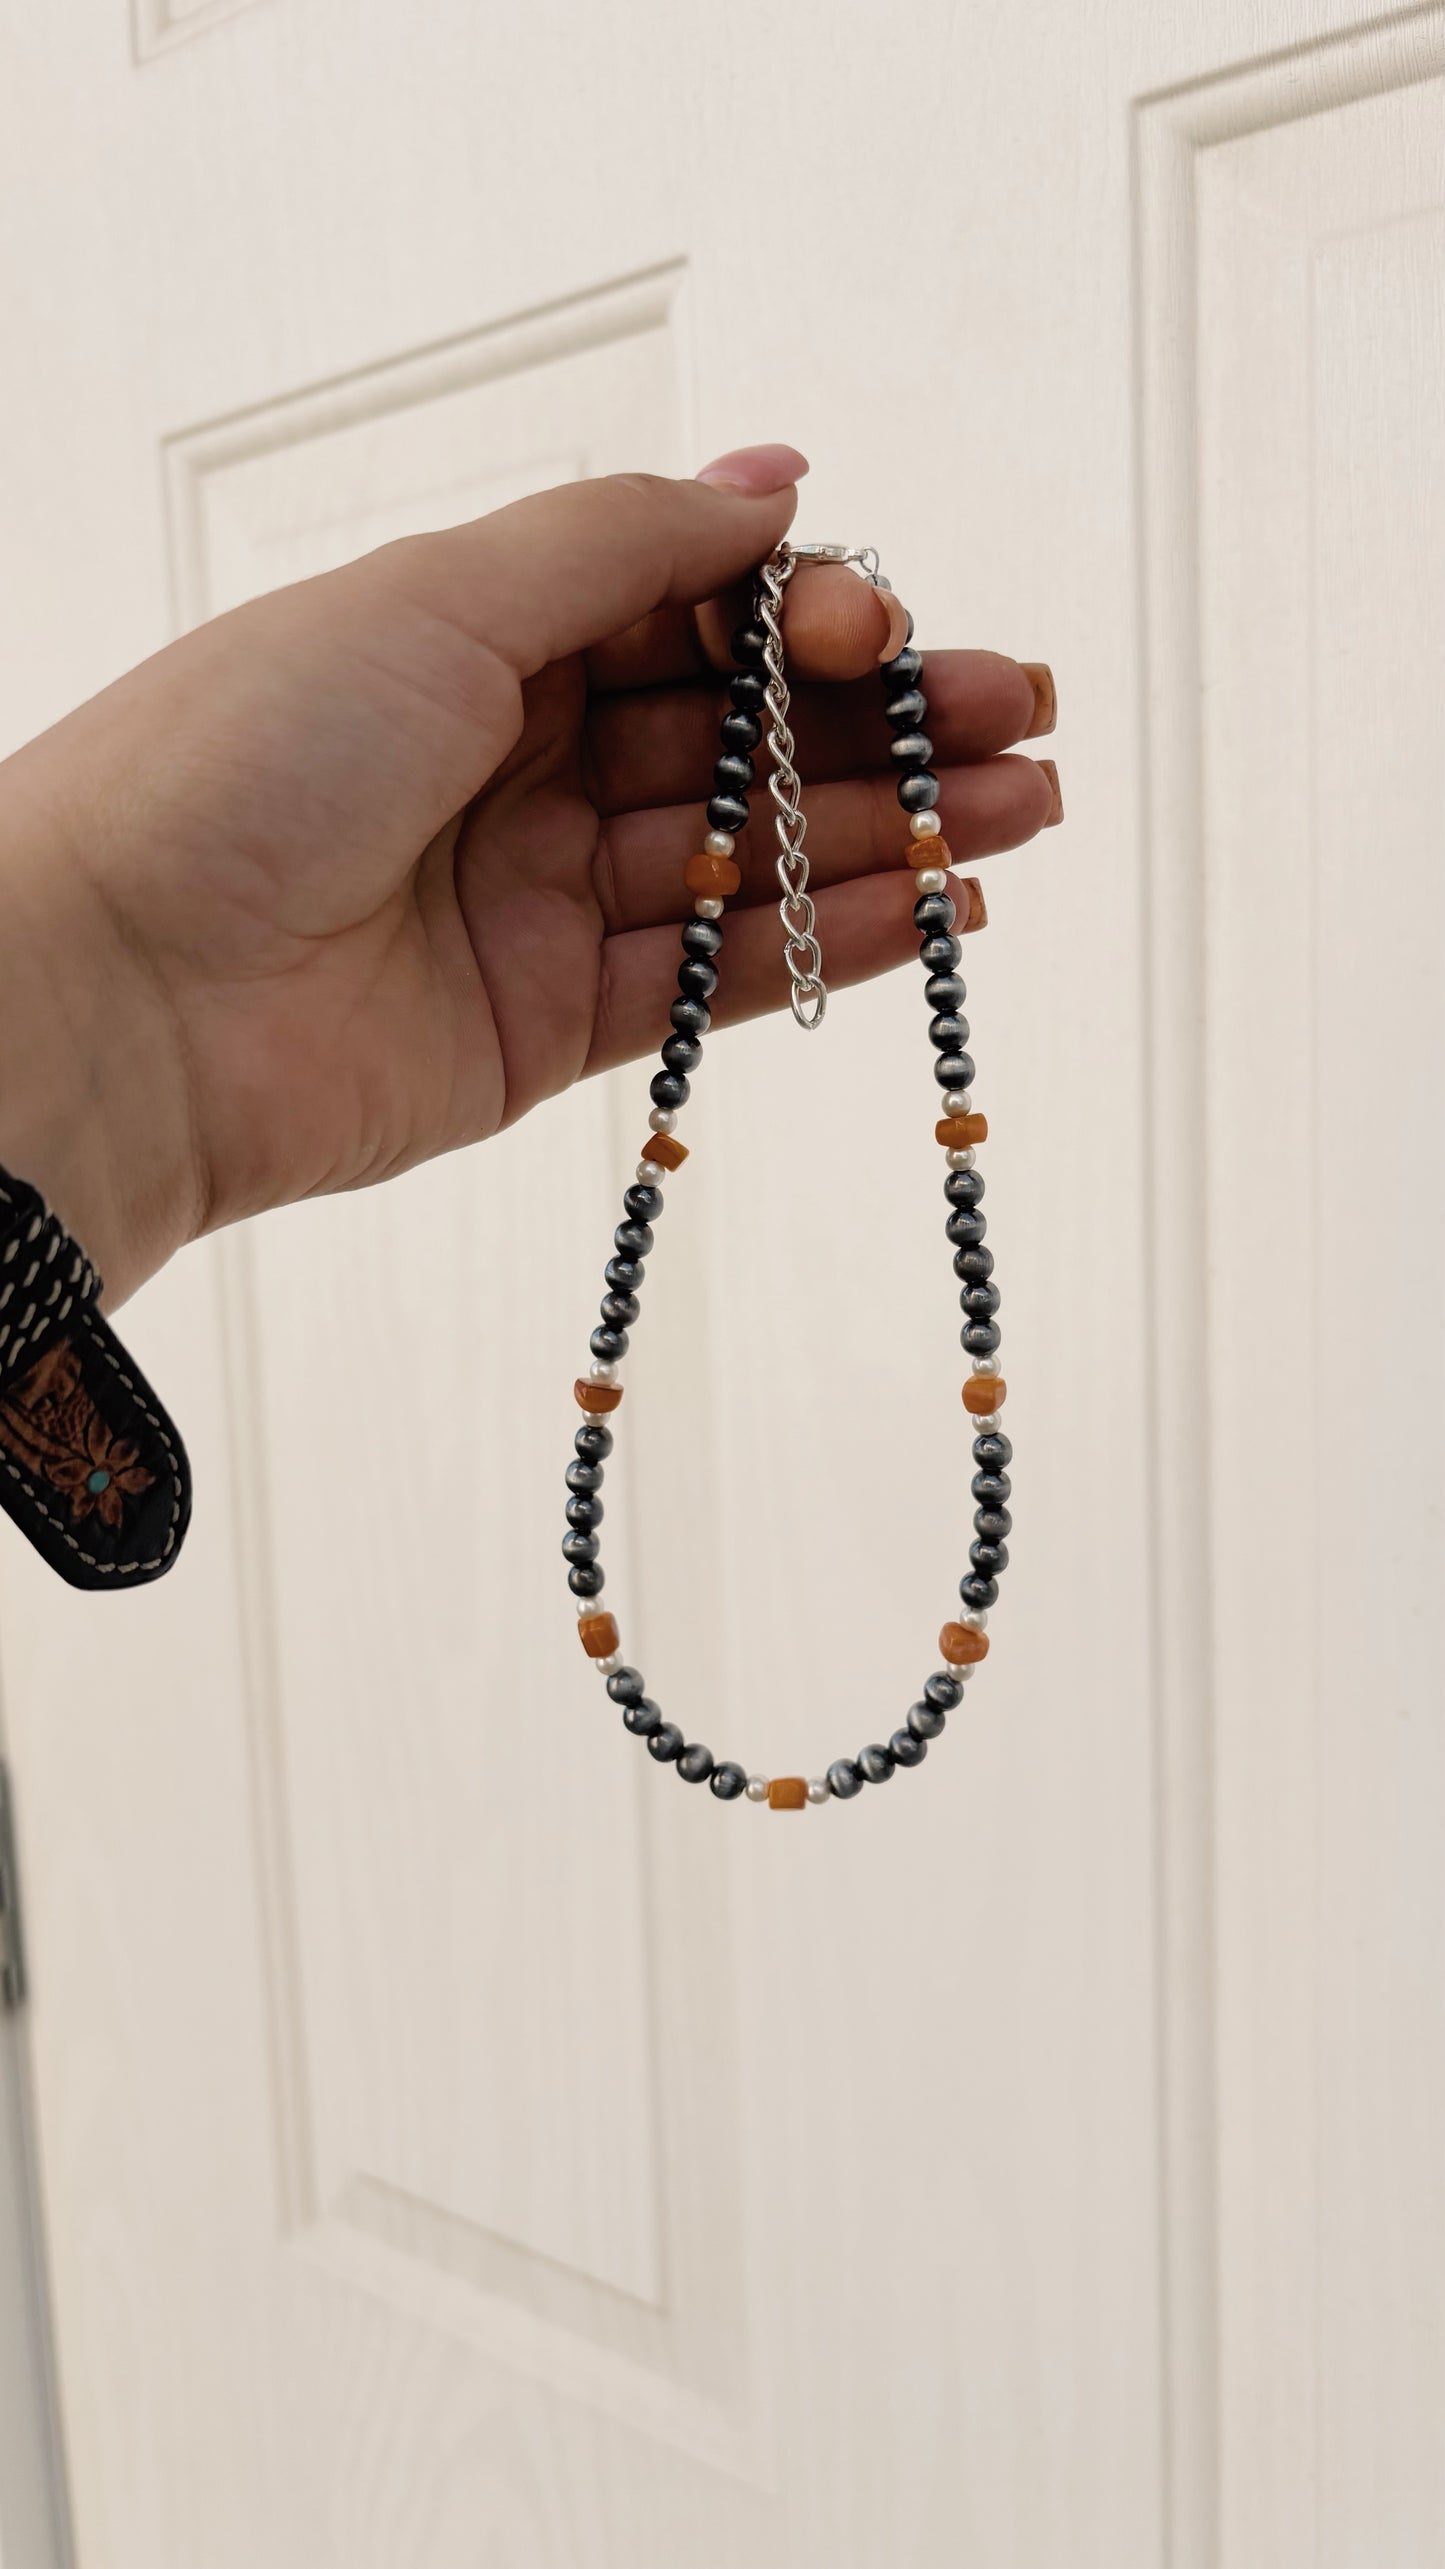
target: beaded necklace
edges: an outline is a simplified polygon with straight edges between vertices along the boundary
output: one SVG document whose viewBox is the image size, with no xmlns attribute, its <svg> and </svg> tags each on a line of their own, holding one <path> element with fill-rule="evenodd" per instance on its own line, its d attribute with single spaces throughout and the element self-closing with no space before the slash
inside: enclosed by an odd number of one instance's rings
<svg viewBox="0 0 1445 2569">
<path fill-rule="evenodd" d="M 974 1109 L 955 906 L 947 890 L 950 853 L 941 836 L 920 653 L 908 642 L 882 669 L 884 706 L 918 896 L 914 909 L 942 1110 L 935 1129 L 946 1156 L 946 1226 L 964 1317 L 960 1340 L 973 1365 L 961 1395 L 973 1432 L 975 1536 L 960 1589 L 961 1609 L 938 1636 L 943 1662 L 890 1738 L 833 1761 L 822 1776 L 768 1778 L 691 1742 L 647 1694 L 642 1675 L 623 1660 L 616 1618 L 598 1605 L 605 1578 L 599 1559 L 604 1467 L 615 1441 L 608 1420 L 623 1400 L 620 1375 L 667 1179 L 690 1155 L 675 1133 L 711 1022 L 707 1003 L 717 987 L 725 901 L 741 887 L 735 836 L 748 822 L 754 758 L 766 721 L 785 949 L 794 1017 L 809 1032 L 822 1023 L 827 997 L 809 880 L 780 624 L 784 589 L 800 567 L 822 562 L 846 563 L 878 589 L 889 590 L 871 548 L 784 544 L 758 569 L 753 617 L 732 637 L 734 663 L 703 847 L 685 869 L 695 913 L 682 928 L 678 991 L 650 1096 L 649 1137 L 623 1204 L 587 1373 L 573 1387 L 582 1416 L 568 1470 L 565 1553 L 583 1649 L 601 1673 L 626 1725 L 654 1758 L 724 1803 L 743 1798 L 785 1811 L 847 1799 L 922 1761 L 988 1650 L 988 1617 L 1008 1555 L 1011 1444 L 998 1422 L 1006 1391 L 997 1356 L 1000 1334 L 975 1147 L 987 1138 L 987 1120 Z"/>
</svg>

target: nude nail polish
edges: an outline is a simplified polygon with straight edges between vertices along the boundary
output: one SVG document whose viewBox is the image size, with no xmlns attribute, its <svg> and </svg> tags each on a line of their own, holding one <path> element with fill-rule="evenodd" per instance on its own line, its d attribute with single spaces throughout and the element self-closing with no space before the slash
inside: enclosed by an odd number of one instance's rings
<svg viewBox="0 0 1445 2569">
<path fill-rule="evenodd" d="M 1024 736 L 1030 738 L 1049 734 L 1055 729 L 1057 715 L 1057 697 L 1053 672 L 1047 664 L 1025 662 L 1020 664 L 1033 689 L 1035 701 L 1034 715 Z"/>
<path fill-rule="evenodd" d="M 1036 762 L 1049 783 L 1052 796 L 1052 805 L 1044 823 L 1045 827 L 1057 826 L 1063 820 L 1064 814 L 1057 768 L 1051 759 L 1043 759 Z"/>
</svg>

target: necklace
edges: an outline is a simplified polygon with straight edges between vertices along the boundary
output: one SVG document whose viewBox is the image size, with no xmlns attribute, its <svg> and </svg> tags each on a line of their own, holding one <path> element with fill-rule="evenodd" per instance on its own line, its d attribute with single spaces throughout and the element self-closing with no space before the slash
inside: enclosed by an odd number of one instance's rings
<svg viewBox="0 0 1445 2569">
<path fill-rule="evenodd" d="M 1008 1556 L 1011 1445 L 998 1420 L 1006 1392 L 997 1354 L 1000 1333 L 975 1148 L 988 1136 L 986 1118 L 974 1110 L 955 906 L 947 890 L 950 854 L 941 836 L 921 656 L 911 642 L 882 668 L 884 707 L 918 896 L 914 908 L 942 1112 L 934 1130 L 946 1156 L 946 1227 L 964 1315 L 961 1344 L 973 1363 L 961 1395 L 973 1436 L 975 1529 L 957 1617 L 944 1623 L 938 1642 L 943 1662 L 890 1738 L 834 1761 L 820 1777 L 765 1777 L 691 1742 L 647 1695 L 642 1675 L 623 1660 L 616 1618 L 598 1604 L 604 1583 L 598 1532 L 605 1465 L 615 1442 L 609 1420 L 624 1399 L 620 1376 L 667 1179 L 690 1155 L 675 1133 L 711 1022 L 707 1002 L 717 987 L 725 901 L 741 887 L 735 836 L 748 822 L 754 758 L 766 724 L 785 948 L 793 1016 L 807 1032 L 822 1024 L 827 999 L 812 899 L 780 624 L 784 591 L 799 569 L 820 562 L 848 563 L 877 588 L 888 590 L 872 548 L 784 544 L 759 568 L 753 617 L 739 629 L 703 848 L 685 868 L 695 914 L 683 927 L 677 998 L 652 1091 L 648 1140 L 623 1204 L 587 1373 L 573 1387 L 582 1416 L 567 1474 L 565 1556 L 584 1650 L 600 1672 L 628 1730 L 691 1785 L 706 1783 L 720 1803 L 744 1798 L 786 1811 L 846 1799 L 922 1762 L 989 1648 L 987 1620 Z"/>
</svg>

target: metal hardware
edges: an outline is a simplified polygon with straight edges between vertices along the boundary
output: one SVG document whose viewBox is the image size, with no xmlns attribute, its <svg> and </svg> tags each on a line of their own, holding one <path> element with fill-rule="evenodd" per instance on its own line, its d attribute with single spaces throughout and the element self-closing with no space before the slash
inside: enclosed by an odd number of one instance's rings
<svg viewBox="0 0 1445 2569">
<path fill-rule="evenodd" d="M 24 2004 L 26 1985 L 13 1819 L 13 1801 L 8 1768 L 0 1760 L 0 2008 L 11 2012 Z"/>
<path fill-rule="evenodd" d="M 778 907 L 785 932 L 784 954 L 790 981 L 790 1001 L 795 1020 L 806 1031 L 814 1031 L 822 1024 L 827 1002 L 814 905 L 808 893 L 809 867 L 804 848 L 806 821 L 801 808 L 801 785 L 794 762 L 795 743 L 788 722 L 790 695 L 784 673 L 781 615 L 784 590 L 797 570 L 816 564 L 841 564 L 854 568 L 870 585 L 887 592 L 890 584 L 880 573 L 876 549 L 824 542 L 795 545 L 785 541 L 761 566 L 758 576 L 757 612 L 765 633 L 766 707 L 769 719 L 768 744 L 773 766 L 767 783 L 775 806 L 776 872 L 783 896 Z"/>
</svg>

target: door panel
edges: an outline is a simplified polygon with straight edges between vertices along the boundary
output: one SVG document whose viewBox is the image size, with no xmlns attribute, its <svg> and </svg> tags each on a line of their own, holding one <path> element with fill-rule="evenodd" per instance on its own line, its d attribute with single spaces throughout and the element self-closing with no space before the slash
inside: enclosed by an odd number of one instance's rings
<svg viewBox="0 0 1445 2569">
<path fill-rule="evenodd" d="M 44 211 L 9 255 L 4 316 L 37 390 L 0 417 L 11 588 L 0 630 L 17 739 L 186 623 L 383 541 L 619 464 L 676 472 L 749 434 L 793 434 L 815 454 L 802 531 L 876 540 L 921 629 L 1054 660 L 1068 828 L 988 874 L 991 929 L 969 951 L 1018 1454 L 1016 1562 L 987 1677 L 917 1778 L 796 1822 L 682 1793 L 627 1743 L 576 1650 L 557 1541 L 570 1395 L 614 1198 L 641 1131 L 642 1066 L 558 1100 L 501 1140 L 365 1196 L 297 1208 L 187 1254 L 125 1316 L 194 1453 L 198 1515 L 179 1576 L 119 1607 L 60 1594 L 13 1542 L 0 1547 L 0 1667 L 27 1865 L 40 2168 L 80 2569 L 688 2567 L 1142 2569 L 1290 2562 L 1317 2509 L 1329 2569 L 1368 2561 L 1382 2487 L 1400 2562 L 1424 2561 L 1440 2498 L 1424 2397 L 1442 2318 L 1429 2254 L 1445 2104 L 1435 2082 L 1437 1619 L 1428 1537 L 1363 1539 L 1370 1636 L 1322 1656 L 1321 1542 L 1353 1505 L 1323 1394 L 1356 1339 L 1353 1271 L 1320 1213 L 1337 1128 L 1370 1202 L 1371 1347 L 1387 1329 L 1399 1523 L 1432 1527 L 1433 1239 L 1408 1190 L 1432 1154 L 1435 609 L 1422 565 L 1438 544 L 1439 31 L 1433 13 L 1325 45 L 1304 0 L 1153 14 L 1043 0 L 1001 18 L 923 0 L 906 27 L 856 0 L 733 14 L 385 7 L 382 1 L 82 0 L 65 27 L 19 23 L 7 153 Z M 730 1033 L 696 1099 L 607 1498 L 618 1611 L 661 1700 L 721 1753 L 807 1771 L 901 1719 L 962 1566 L 968 1469 L 915 987 L 838 996 L 816 1048 L 780 1024 Z M 1397 897 L 1361 918 L 1349 866 L 1387 771 Z M 1329 1032 L 1358 1020 L 1342 1080 Z"/>
</svg>

